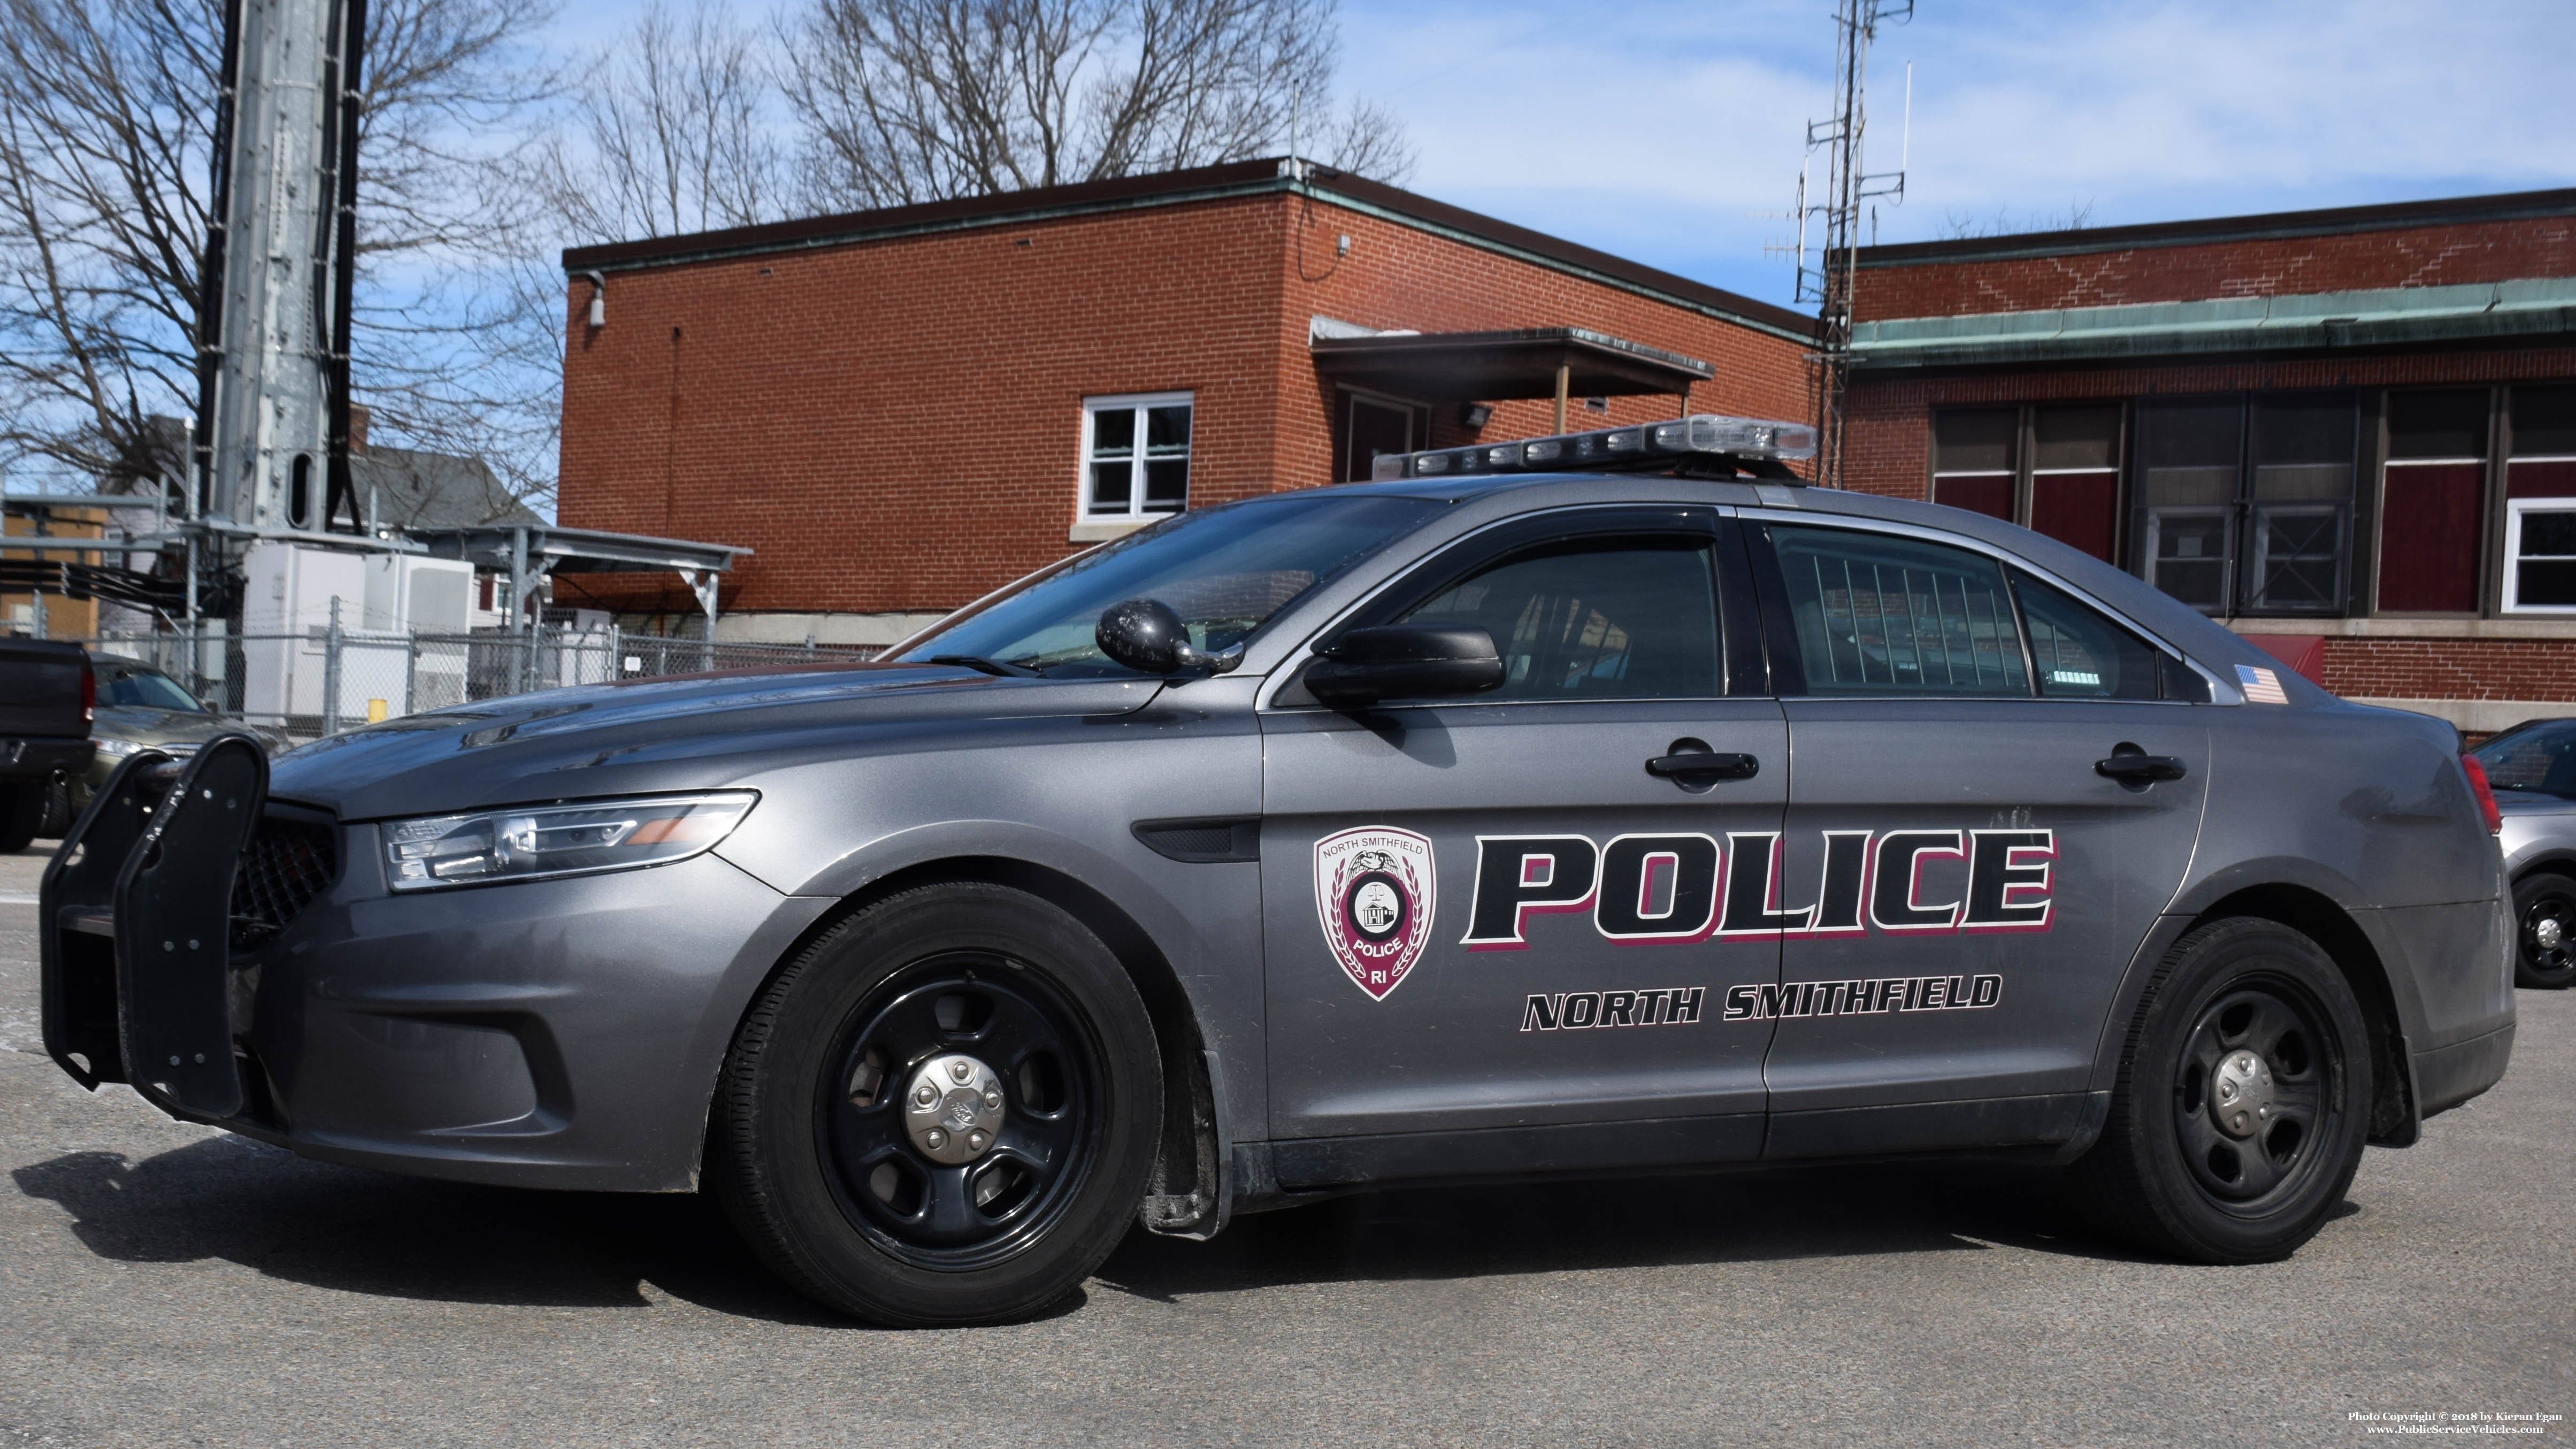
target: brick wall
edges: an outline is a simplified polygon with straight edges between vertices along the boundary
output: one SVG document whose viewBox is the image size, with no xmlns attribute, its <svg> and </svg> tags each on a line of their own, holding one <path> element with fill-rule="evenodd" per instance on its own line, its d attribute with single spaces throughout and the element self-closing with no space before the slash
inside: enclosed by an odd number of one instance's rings
<svg viewBox="0 0 2576 1449">
<path fill-rule="evenodd" d="M 2041 256 L 1870 265 L 1866 252 L 1854 295 L 1855 316 L 1864 320 L 2457 284 L 2576 274 L 2576 218 L 2557 217 L 2348 232 L 2336 235 L 2258 238 Z"/>
<path fill-rule="evenodd" d="M 2474 700 L 2576 700 L 2576 639 L 2452 639 L 2335 637 L 2324 640 L 2322 667 L 2324 686 L 2342 696 L 2374 698 Z"/>
<path fill-rule="evenodd" d="M 1273 194 L 612 273 L 604 329 L 587 328 L 588 282 L 569 284 L 560 514 L 565 525 L 744 544 L 757 550 L 723 584 L 724 609 L 874 613 L 951 608 L 1064 555 L 1077 509 L 1082 397 L 1185 389 L 1197 394 L 1190 497 L 1197 505 L 1331 480 L 1331 397 L 1306 352 L 1309 315 L 1429 331 L 1579 325 L 1714 362 L 1719 378 L 1693 396 L 1696 409 L 1801 418 L 1810 406 L 1797 343 L 1365 214 Z M 595 576 L 561 581 L 558 603 L 686 609 L 676 580 Z M 1550 403 L 1505 404 L 1482 435 L 1499 438 L 1547 431 Z M 1614 399 L 1607 423 L 1670 415 L 1671 399 Z M 1434 443 L 1464 441 L 1452 412 L 1435 410 Z M 1335 261 L 1334 237 L 1352 236 L 1351 254 Z"/>
</svg>

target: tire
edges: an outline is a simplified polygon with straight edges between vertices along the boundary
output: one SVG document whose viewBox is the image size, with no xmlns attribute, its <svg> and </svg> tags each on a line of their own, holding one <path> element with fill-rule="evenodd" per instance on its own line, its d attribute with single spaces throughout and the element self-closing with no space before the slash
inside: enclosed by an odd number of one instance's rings
<svg viewBox="0 0 2576 1449">
<path fill-rule="evenodd" d="M 1122 1239 L 1144 1194 L 1159 1139 L 1162 1088 L 1156 1037 L 1140 996 L 1115 955 L 1070 914 L 1026 892 L 983 883 L 950 883 L 898 893 L 839 924 L 798 955 L 758 996 L 739 1027 L 712 1104 L 708 1181 L 739 1233 L 779 1276 L 823 1305 L 898 1328 L 982 1324 L 1029 1316 L 1073 1291 Z M 960 1056 L 987 1069 L 955 1082 L 948 1073 Z M 915 1093 L 935 1078 L 941 1095 L 917 1111 Z"/>
<path fill-rule="evenodd" d="M 2514 886 L 2514 910 L 2517 929 L 2516 985 L 2524 988 L 2562 989 L 2576 982 L 2576 879 L 2548 871 L 2534 871 Z"/>
<path fill-rule="evenodd" d="M 2072 1170 L 2075 1184 L 2104 1228 L 2145 1248 L 2185 1260 L 2219 1265 L 2264 1262 L 2286 1258 L 2315 1234 L 2350 1187 L 2365 1145 L 2372 1094 L 2371 1061 L 2363 1013 L 2341 971 L 2314 940 L 2268 919 L 2232 919 L 2194 930 L 2167 952 L 2131 1026 L 2102 1136 Z M 2252 1083 L 2219 1069 L 2250 1050 L 2264 1070 Z M 2227 1101 L 2259 1108 L 2268 1094 L 2269 1110 L 2221 1119 Z"/>
<path fill-rule="evenodd" d="M 31 780 L 0 783 L 0 854 L 15 853 L 25 850 L 37 836 L 45 813 L 45 782 Z"/>
<path fill-rule="evenodd" d="M 72 786 L 68 775 L 57 773 L 48 782 L 44 791 L 43 813 L 38 829 L 38 838 L 60 839 L 76 818 L 72 795 Z"/>
</svg>

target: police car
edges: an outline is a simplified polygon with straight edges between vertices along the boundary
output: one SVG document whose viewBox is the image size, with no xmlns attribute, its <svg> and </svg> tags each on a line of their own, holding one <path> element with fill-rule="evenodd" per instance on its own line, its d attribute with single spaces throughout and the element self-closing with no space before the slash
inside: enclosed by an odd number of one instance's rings
<svg viewBox="0 0 2576 1449">
<path fill-rule="evenodd" d="M 45 1042 L 80 1082 L 123 1081 L 168 1112 L 332 1161 L 498 1185 L 648 1192 L 711 1189 L 765 1261 L 815 1299 L 886 1324 L 953 1324 L 1027 1315 L 1079 1284 L 1129 1228 L 1206 1238 L 1237 1215 L 1383 1184 L 1968 1153 L 2066 1165 L 2112 1231 L 2187 1261 L 2275 1260 L 2319 1230 L 2372 1142 L 2396 1146 L 2503 1074 L 2513 1038 L 2512 939 L 2491 799 L 2448 724 L 2338 701 L 2141 581 L 2019 528 L 1939 507 L 1798 486 L 1782 460 L 1812 451 L 1798 425 L 1703 417 L 1379 460 L 1380 482 L 1278 494 L 1180 514 L 983 598 L 877 662 L 640 681 L 475 703 L 366 727 L 268 762 L 251 742 L 129 761 L 76 827 L 44 883 Z"/>
</svg>

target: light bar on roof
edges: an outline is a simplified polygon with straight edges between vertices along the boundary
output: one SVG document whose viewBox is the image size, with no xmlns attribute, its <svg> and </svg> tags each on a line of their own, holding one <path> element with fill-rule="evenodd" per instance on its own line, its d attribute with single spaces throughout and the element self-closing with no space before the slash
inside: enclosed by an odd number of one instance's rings
<svg viewBox="0 0 2576 1449">
<path fill-rule="evenodd" d="M 1489 444 L 1377 456 L 1373 463 L 1372 480 L 1532 471 L 1582 471 L 1662 466 L 1691 460 L 1763 462 L 1813 458 L 1816 451 L 1815 431 L 1810 424 L 1701 414 L 1670 421 Z"/>
</svg>

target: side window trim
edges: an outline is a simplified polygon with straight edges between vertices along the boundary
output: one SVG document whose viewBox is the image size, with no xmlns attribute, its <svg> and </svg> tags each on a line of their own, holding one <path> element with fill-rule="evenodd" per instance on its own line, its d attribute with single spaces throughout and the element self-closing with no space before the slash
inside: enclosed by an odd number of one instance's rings
<svg viewBox="0 0 2576 1449">
<path fill-rule="evenodd" d="M 1798 511 L 1744 508 L 1735 510 L 1761 595 L 1762 622 L 1773 681 L 1781 698 L 1825 698 L 1806 694 L 1803 656 L 1789 614 L 1789 594 L 1768 529 L 1774 524 L 1870 533 L 1957 548 L 1988 558 L 2008 573 L 2016 569 L 2060 591 L 2146 642 L 2149 646 L 2204 680 L 2213 704 L 2241 704 L 2241 692 L 2171 644 L 2160 635 L 2048 569 L 1973 538 L 1891 521 Z M 2037 698 L 2035 675 L 2027 672 L 2031 647 L 2018 593 L 2009 588 L 2032 697 Z M 1922 698 L 1959 698 L 1925 694 Z"/>
<path fill-rule="evenodd" d="M 1273 672 L 1257 703 L 1258 711 L 1319 711 L 1326 708 L 1306 697 L 1299 680 L 1318 647 L 1350 629 L 1386 622 L 1479 571 L 1523 550 L 1555 541 L 1626 534 L 1695 533 L 1709 544 L 1719 577 L 1712 582 L 1719 610 L 1720 698 L 1731 697 L 1732 666 L 1737 650 L 1728 642 L 1732 607 L 1725 511 L 1700 503 L 1623 503 L 1583 505 L 1500 519 L 1437 546 L 1318 627 Z M 1614 703 L 1606 700 L 1559 703 Z M 1435 707 L 1397 704 L 1393 708 Z"/>
</svg>

